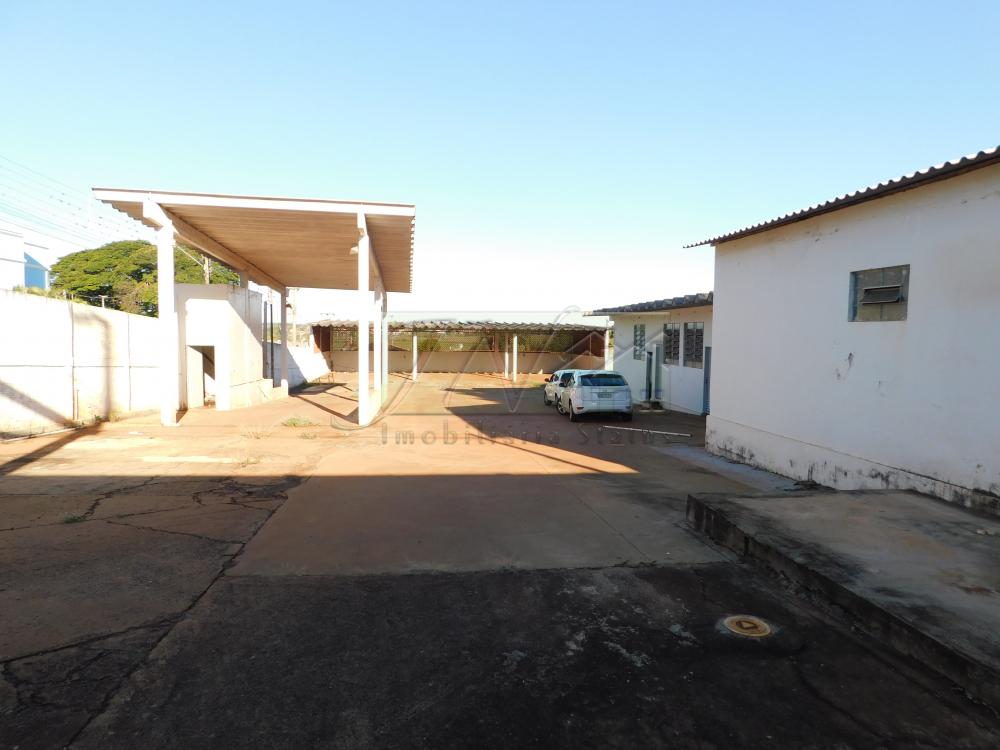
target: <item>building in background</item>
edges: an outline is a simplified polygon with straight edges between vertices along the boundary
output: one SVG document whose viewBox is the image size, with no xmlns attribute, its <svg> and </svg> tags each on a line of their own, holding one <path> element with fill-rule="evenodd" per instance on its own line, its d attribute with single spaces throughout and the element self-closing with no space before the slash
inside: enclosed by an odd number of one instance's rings
<svg viewBox="0 0 1000 750">
<path fill-rule="evenodd" d="M 659 404 L 663 408 L 696 414 L 706 414 L 709 410 L 709 386 L 712 364 L 712 340 L 713 292 L 704 293 L 595 310 L 593 315 L 608 315 L 614 323 L 614 369 L 622 374 L 630 384 L 634 401 Z"/>
<path fill-rule="evenodd" d="M 717 346 L 712 383 L 712 413 L 706 424 L 709 450 L 793 477 L 839 488 L 898 488 L 918 490 L 974 506 L 1000 508 L 1000 355 L 994 341 L 1000 316 L 1000 149 L 992 149 L 852 193 L 804 210 L 699 243 L 715 245 L 717 300 L 713 333 Z"/>
<path fill-rule="evenodd" d="M 27 166 L 0 155 L 0 290 L 21 286 L 47 289 L 50 281 L 48 271 L 57 260 L 68 254 L 122 240 L 143 240 L 152 242 L 154 235 L 150 229 L 121 215 L 97 201 L 88 192 L 74 188 L 42 174 Z"/>
<path fill-rule="evenodd" d="M 33 288 L 45 290 L 49 288 L 49 268 L 34 256 L 49 254 L 49 248 L 43 237 L 29 229 L 23 229 L 0 219 L 0 289 L 7 290 L 18 288 Z"/>
</svg>

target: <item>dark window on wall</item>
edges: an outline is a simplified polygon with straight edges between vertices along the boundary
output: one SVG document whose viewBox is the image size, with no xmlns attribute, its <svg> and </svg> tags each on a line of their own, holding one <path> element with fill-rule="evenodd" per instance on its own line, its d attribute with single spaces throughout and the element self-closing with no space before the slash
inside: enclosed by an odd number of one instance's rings
<svg viewBox="0 0 1000 750">
<path fill-rule="evenodd" d="M 678 365 L 680 361 L 681 333 L 681 323 L 666 323 L 663 330 L 664 342 L 664 364 L 673 365 Z"/>
<path fill-rule="evenodd" d="M 643 359 L 643 356 L 645 344 L 645 324 L 635 324 L 633 327 L 633 360 L 639 360 Z"/>
<path fill-rule="evenodd" d="M 851 274 L 850 321 L 857 322 L 888 321 L 901 321 L 907 319 L 909 264 L 854 272 Z"/>
<path fill-rule="evenodd" d="M 684 324 L 684 366 L 695 368 L 702 368 L 704 357 L 704 322 L 692 322 Z"/>
</svg>

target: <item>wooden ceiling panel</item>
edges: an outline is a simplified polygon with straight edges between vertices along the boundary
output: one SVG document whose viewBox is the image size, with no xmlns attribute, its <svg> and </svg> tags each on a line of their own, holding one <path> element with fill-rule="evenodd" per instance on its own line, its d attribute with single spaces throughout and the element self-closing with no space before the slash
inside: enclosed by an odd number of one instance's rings
<svg viewBox="0 0 1000 750">
<path fill-rule="evenodd" d="M 411 292 L 414 211 L 412 206 L 287 199 L 95 189 L 95 195 L 133 218 L 151 224 L 143 215 L 143 201 L 153 201 L 175 217 L 222 246 L 286 286 L 354 290 L 357 286 L 357 256 L 350 251 L 359 242 L 356 210 L 364 210 L 373 253 L 382 271 L 387 291 Z"/>
</svg>

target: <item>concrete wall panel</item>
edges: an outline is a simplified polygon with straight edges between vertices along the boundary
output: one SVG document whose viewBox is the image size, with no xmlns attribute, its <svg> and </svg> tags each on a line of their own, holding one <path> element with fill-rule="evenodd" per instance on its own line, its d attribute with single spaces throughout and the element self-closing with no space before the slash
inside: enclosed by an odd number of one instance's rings
<svg viewBox="0 0 1000 750">
<path fill-rule="evenodd" d="M 0 319 L 7 321 L 0 333 L 0 433 L 7 435 L 33 434 L 131 411 L 143 411 L 158 407 L 159 386 L 157 362 L 156 319 L 92 307 L 67 301 L 11 292 L 0 292 Z"/>
</svg>

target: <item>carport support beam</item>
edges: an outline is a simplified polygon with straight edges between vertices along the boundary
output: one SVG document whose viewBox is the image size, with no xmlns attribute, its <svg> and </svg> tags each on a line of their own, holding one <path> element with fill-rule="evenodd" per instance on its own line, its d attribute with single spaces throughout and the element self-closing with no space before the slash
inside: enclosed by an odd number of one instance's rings
<svg viewBox="0 0 1000 750">
<path fill-rule="evenodd" d="M 373 360 L 372 372 L 373 388 L 376 394 L 377 403 L 380 407 L 382 400 L 382 365 L 383 343 L 382 337 L 383 329 L 383 317 L 382 294 L 379 282 L 376 280 L 373 310 L 373 324 L 372 328 L 373 342 L 372 350 Z"/>
<path fill-rule="evenodd" d="M 509 361 L 510 339 L 508 334 L 504 341 L 504 370 L 503 375 L 504 379 L 509 379 Z"/>
<path fill-rule="evenodd" d="M 389 370 L 389 336 L 387 312 L 387 295 L 383 287 L 382 326 L 382 334 L 381 338 L 382 342 L 382 378 L 381 376 L 382 390 L 380 396 L 380 402 L 384 403 L 388 392 Z"/>
<path fill-rule="evenodd" d="M 604 369 L 609 370 L 614 369 L 614 364 L 610 346 L 610 329 L 606 329 L 604 333 Z"/>
<path fill-rule="evenodd" d="M 518 376 L 518 336 L 515 332 L 513 336 L 512 359 L 512 371 L 511 376 L 512 382 L 517 382 Z"/>
<path fill-rule="evenodd" d="M 287 289 L 282 289 L 280 299 L 280 323 L 281 345 L 280 353 L 281 357 L 280 362 L 280 368 L 281 386 L 287 395 L 289 384 L 288 351 L 287 320 Z"/>
<path fill-rule="evenodd" d="M 418 334 L 415 329 L 412 333 L 412 381 L 416 382 L 418 378 L 418 361 L 419 357 L 418 342 Z"/>
<path fill-rule="evenodd" d="M 369 359 L 369 318 L 372 306 L 370 294 L 369 271 L 370 240 L 367 234 L 365 214 L 357 213 L 357 226 L 359 234 L 357 260 L 358 277 L 357 281 L 358 339 L 358 383 L 357 387 L 358 399 L 358 425 L 364 426 L 370 423 Z"/>
<path fill-rule="evenodd" d="M 160 402 L 161 424 L 165 426 L 176 426 L 180 399 L 179 323 L 176 309 L 174 248 L 175 228 L 167 215 L 158 204 L 148 201 L 143 204 L 143 216 L 158 225 L 156 236 L 158 283 L 157 300 L 159 324 L 161 330 L 160 363 Z"/>
</svg>

